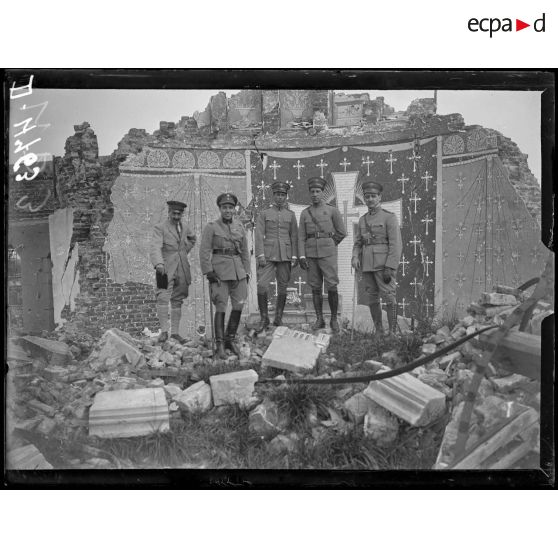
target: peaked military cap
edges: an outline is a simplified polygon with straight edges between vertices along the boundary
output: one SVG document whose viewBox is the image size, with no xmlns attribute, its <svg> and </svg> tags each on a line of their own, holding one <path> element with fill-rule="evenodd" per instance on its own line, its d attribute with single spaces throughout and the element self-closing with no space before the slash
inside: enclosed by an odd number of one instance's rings
<svg viewBox="0 0 558 558">
<path fill-rule="evenodd" d="M 283 182 L 274 182 L 271 186 L 272 191 L 275 192 L 282 192 L 286 194 L 290 188 L 290 184 Z"/>
<path fill-rule="evenodd" d="M 381 194 L 383 190 L 383 186 L 380 184 L 372 181 L 368 181 L 362 184 L 362 188 L 363 194 L 366 194 L 367 192 L 371 192 L 375 191 L 379 194 Z"/>
<path fill-rule="evenodd" d="M 167 201 L 167 205 L 168 205 L 170 209 L 177 209 L 183 211 L 187 206 L 187 204 L 183 202 L 177 201 Z"/>
<path fill-rule="evenodd" d="M 323 191 L 327 184 L 327 181 L 320 177 L 312 177 L 308 179 L 307 183 L 309 188 L 312 188 L 317 187 L 322 189 Z"/>
<path fill-rule="evenodd" d="M 217 205 L 220 206 L 224 204 L 231 204 L 235 207 L 238 203 L 238 199 L 234 194 L 230 193 L 221 193 L 217 198 Z"/>
</svg>

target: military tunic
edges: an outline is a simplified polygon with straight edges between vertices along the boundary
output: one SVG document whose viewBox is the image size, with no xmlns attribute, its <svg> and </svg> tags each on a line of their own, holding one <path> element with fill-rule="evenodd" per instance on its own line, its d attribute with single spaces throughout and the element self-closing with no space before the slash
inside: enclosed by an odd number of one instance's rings
<svg viewBox="0 0 558 558">
<path fill-rule="evenodd" d="M 257 268 L 258 283 L 257 288 L 259 294 L 266 293 L 274 276 L 277 281 L 277 292 L 285 295 L 291 274 L 291 264 L 292 258 L 296 258 L 298 253 L 298 230 L 295 213 L 289 209 L 273 206 L 260 213 L 257 220 L 255 234 L 255 243 L 256 257 L 264 255 L 267 265 Z"/>
<path fill-rule="evenodd" d="M 398 270 L 402 249 L 402 245 L 399 225 L 395 214 L 379 207 L 375 211 L 371 211 L 360 217 L 353 247 L 353 256 L 360 259 L 366 291 L 369 297 L 369 304 L 374 304 L 380 301 L 380 294 L 387 304 L 395 304 L 396 284 L 393 278 L 387 285 L 383 280 L 383 271 L 385 267 Z"/>
<path fill-rule="evenodd" d="M 321 291 L 323 282 L 327 291 L 333 289 L 339 282 L 337 260 L 337 245 L 346 237 L 346 230 L 340 212 L 334 207 L 327 205 L 322 201 L 316 206 L 312 205 L 301 212 L 298 240 L 299 258 L 306 257 L 309 267 L 307 274 L 308 283 L 312 289 Z"/>
<path fill-rule="evenodd" d="M 242 310 L 247 297 L 247 283 L 246 278 L 250 271 L 250 260 L 248 246 L 244 227 L 239 219 L 233 217 L 232 223 L 225 223 L 221 218 L 206 225 L 203 230 L 200 246 L 200 262 L 202 275 L 214 270 L 220 281 L 210 284 L 211 297 L 217 312 L 225 312 L 229 297 L 230 297 L 233 310 Z"/>
<path fill-rule="evenodd" d="M 168 219 L 154 226 L 150 247 L 150 257 L 153 267 L 163 263 L 168 279 L 168 289 L 162 289 L 158 288 L 156 292 L 157 304 L 164 305 L 171 302 L 171 307 L 180 308 L 184 299 L 188 296 L 189 285 L 191 281 L 191 275 L 188 254 L 195 245 L 196 237 L 192 230 L 187 225 L 182 225 L 180 234 L 174 224 Z"/>
</svg>

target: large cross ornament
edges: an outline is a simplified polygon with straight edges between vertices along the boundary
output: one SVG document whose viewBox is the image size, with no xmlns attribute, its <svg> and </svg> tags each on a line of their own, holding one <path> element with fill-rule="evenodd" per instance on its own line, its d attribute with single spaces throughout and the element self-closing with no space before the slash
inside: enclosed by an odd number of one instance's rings
<svg viewBox="0 0 558 558">
<path fill-rule="evenodd" d="M 428 189 L 428 181 L 434 177 L 427 172 L 429 171 L 426 171 L 425 175 L 423 175 L 420 179 L 425 181 L 425 190 L 427 193 Z"/>
<path fill-rule="evenodd" d="M 411 156 L 407 157 L 408 160 L 412 160 L 413 162 L 413 172 L 416 172 L 417 168 L 416 164 L 417 160 L 421 159 L 422 157 L 416 154 L 417 153 L 413 151 L 413 153 Z"/>
<path fill-rule="evenodd" d="M 421 201 L 423 199 L 419 197 L 417 197 L 416 192 L 412 195 L 414 196 L 410 198 L 410 201 L 414 202 L 414 214 L 418 213 L 417 212 L 417 201 Z"/>
<path fill-rule="evenodd" d="M 273 177 L 275 181 L 277 178 L 277 177 L 276 173 L 278 168 L 281 168 L 281 165 L 277 164 L 276 160 L 274 160 L 272 165 L 269 167 L 273 169 Z"/>
<path fill-rule="evenodd" d="M 304 281 L 302 281 L 301 276 L 299 276 L 297 281 L 293 282 L 297 285 L 298 285 L 298 293 L 300 297 L 302 294 L 302 285 L 307 283 Z"/>
<path fill-rule="evenodd" d="M 349 161 L 348 162 L 345 156 L 343 160 L 343 161 L 338 164 L 341 166 L 343 166 L 344 170 L 345 173 L 346 171 L 347 166 L 349 166 L 352 164 Z"/>
<path fill-rule="evenodd" d="M 300 160 L 297 160 L 297 164 L 292 166 L 297 169 L 297 179 L 300 180 L 300 170 L 306 166 L 302 164 L 301 165 Z"/>
<path fill-rule="evenodd" d="M 393 162 L 397 161 L 397 158 L 393 158 L 393 155 L 391 151 L 389 151 L 389 158 L 384 160 L 390 164 L 390 174 L 393 174 Z"/>
<path fill-rule="evenodd" d="M 321 178 L 324 178 L 324 168 L 328 166 L 328 165 L 326 162 L 325 164 L 322 157 L 320 160 L 320 163 L 315 165 L 315 166 L 320 168 L 320 174 Z"/>
<path fill-rule="evenodd" d="M 402 188 L 402 194 L 406 193 L 405 192 L 405 183 L 411 179 L 405 177 L 405 173 L 402 173 L 400 178 L 397 179 L 398 182 L 401 182 Z"/>
<path fill-rule="evenodd" d="M 422 221 L 421 222 L 425 223 L 425 234 L 427 237 L 429 233 L 428 231 L 428 227 L 429 223 L 433 223 L 434 222 L 433 219 L 430 219 L 428 213 L 427 213 L 425 218 L 420 220 Z"/>
<path fill-rule="evenodd" d="M 402 267 L 402 276 L 405 277 L 405 265 L 410 263 L 409 261 L 405 259 L 404 255 L 402 255 L 400 262 L 399 262 Z"/>
<path fill-rule="evenodd" d="M 372 159 L 371 161 L 368 155 L 366 158 L 366 161 L 363 156 L 361 166 L 364 165 L 368 166 L 367 167 L 367 176 L 370 176 L 370 165 L 375 163 L 374 162 Z"/>
<path fill-rule="evenodd" d="M 415 234 L 412 241 L 409 242 L 412 244 L 413 244 L 414 250 L 414 256 L 417 256 L 417 245 L 420 244 L 421 241 L 418 239 L 417 238 Z"/>
</svg>

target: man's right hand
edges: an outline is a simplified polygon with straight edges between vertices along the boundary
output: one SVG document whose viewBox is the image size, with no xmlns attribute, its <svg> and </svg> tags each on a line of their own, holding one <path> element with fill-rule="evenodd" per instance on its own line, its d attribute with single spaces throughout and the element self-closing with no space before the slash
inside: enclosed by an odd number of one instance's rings
<svg viewBox="0 0 558 558">
<path fill-rule="evenodd" d="M 206 276 L 207 278 L 210 283 L 215 283 L 219 281 L 219 277 L 217 275 L 215 271 L 211 271 L 206 274 Z"/>
<path fill-rule="evenodd" d="M 265 267 L 266 263 L 267 263 L 264 255 L 261 255 L 257 257 L 257 262 L 259 267 Z"/>
<path fill-rule="evenodd" d="M 306 271 L 309 269 L 308 263 L 305 257 L 301 257 L 300 259 L 299 257 L 299 264 L 301 268 L 302 269 Z"/>
<path fill-rule="evenodd" d="M 165 273 L 165 268 L 164 264 L 158 264 L 155 269 L 156 269 L 156 272 L 162 275 Z"/>
<path fill-rule="evenodd" d="M 356 257 L 353 257 L 351 261 L 351 264 L 354 270 L 359 271 L 361 267 L 361 265 L 360 258 Z"/>
</svg>

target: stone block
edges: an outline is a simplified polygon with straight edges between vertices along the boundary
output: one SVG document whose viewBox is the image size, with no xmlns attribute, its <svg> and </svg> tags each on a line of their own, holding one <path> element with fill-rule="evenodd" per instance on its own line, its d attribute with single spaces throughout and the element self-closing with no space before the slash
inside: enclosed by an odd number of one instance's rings
<svg viewBox="0 0 558 558">
<path fill-rule="evenodd" d="M 437 349 L 436 345 L 433 343 L 424 343 L 421 349 L 422 354 L 426 355 L 433 354 Z"/>
<path fill-rule="evenodd" d="M 136 345 L 134 339 L 129 335 L 115 328 L 106 331 L 101 338 L 100 343 L 101 347 L 98 357 L 99 361 L 104 362 L 110 358 L 120 359 L 124 358 L 135 367 L 140 367 L 145 365 L 145 359 L 143 355 Z"/>
<path fill-rule="evenodd" d="M 384 364 L 385 363 L 374 360 L 366 360 L 365 362 L 364 360 L 364 364 L 367 368 L 371 368 L 373 372 L 375 372 L 382 368 Z"/>
<path fill-rule="evenodd" d="M 34 445 L 28 445 L 12 450 L 7 453 L 7 469 L 14 470 L 30 470 L 53 469 L 53 467 L 44 457 Z"/>
<path fill-rule="evenodd" d="M 59 366 L 49 366 L 42 370 L 41 375 L 47 379 L 54 381 L 60 381 L 64 382 L 68 380 L 69 374 L 68 370 L 66 368 Z"/>
<path fill-rule="evenodd" d="M 45 358 L 50 364 L 54 365 L 63 366 L 71 360 L 72 356 L 69 346 L 62 342 L 34 336 L 25 336 L 20 341 L 25 350 L 29 351 L 30 355 L 37 358 Z"/>
<path fill-rule="evenodd" d="M 183 391 L 181 387 L 175 384 L 167 384 L 164 388 L 166 395 L 172 399 L 173 399 L 181 394 Z"/>
<path fill-rule="evenodd" d="M 286 427 L 287 423 L 286 417 L 281 417 L 277 404 L 269 400 L 265 400 L 252 411 L 249 416 L 249 431 L 264 439 L 268 440 L 272 438 L 282 431 Z"/>
<path fill-rule="evenodd" d="M 368 411 L 376 406 L 374 402 L 362 392 L 359 392 L 344 402 L 344 406 L 356 424 L 361 424 L 364 420 L 364 418 Z"/>
<path fill-rule="evenodd" d="M 497 378 L 492 378 L 491 381 L 499 392 L 506 393 L 525 386 L 531 381 L 526 377 L 519 374 L 511 374 L 513 375 Z"/>
<path fill-rule="evenodd" d="M 518 304 L 517 298 L 513 294 L 494 293 L 496 292 L 486 293 L 487 292 L 481 294 L 481 304 L 487 304 L 501 306 L 510 305 L 514 305 Z"/>
<path fill-rule="evenodd" d="M 206 412 L 212 408 L 212 391 L 209 385 L 203 381 L 199 381 L 186 389 L 174 399 L 180 409 L 189 412 Z"/>
<path fill-rule="evenodd" d="M 26 404 L 30 407 L 35 410 L 47 415 L 47 416 L 52 417 L 54 416 L 56 412 L 54 408 L 37 400 L 31 400 Z"/>
<path fill-rule="evenodd" d="M 373 440 L 380 446 L 389 446 L 397 439 L 399 428 L 399 424 L 397 418 L 380 406 L 372 402 L 373 406 L 369 409 L 364 418 L 364 433 L 366 437 Z"/>
<path fill-rule="evenodd" d="M 439 367 L 443 369 L 445 369 L 451 362 L 459 360 L 462 357 L 461 352 L 457 351 L 453 352 L 445 355 L 440 358 L 439 363 Z"/>
<path fill-rule="evenodd" d="M 321 352 L 327 348 L 330 336 L 323 334 L 316 336 L 306 333 L 292 330 L 284 326 L 280 326 L 274 333 L 272 341 L 262 358 L 262 367 L 273 367 L 297 373 L 302 373 L 310 371 L 314 368 Z"/>
<path fill-rule="evenodd" d="M 408 373 L 405 373 L 395 377 L 377 381 L 372 381 L 363 393 L 377 403 L 413 426 L 425 426 L 441 417 L 446 411 L 446 398 L 443 393 L 427 385 Z"/>
<path fill-rule="evenodd" d="M 237 404 L 251 397 L 254 390 L 254 384 L 258 379 L 258 375 L 253 369 L 234 372 L 211 376 L 210 381 L 214 405 L 218 406 L 230 404 Z"/>
<path fill-rule="evenodd" d="M 134 390 L 121 390 L 106 392 L 101 392 L 97 394 L 89 413 L 89 434 L 106 438 L 113 438 L 139 436 L 150 434 L 157 431 L 164 432 L 169 430 L 169 415 L 167 402 L 163 388 L 143 388 Z"/>
</svg>

